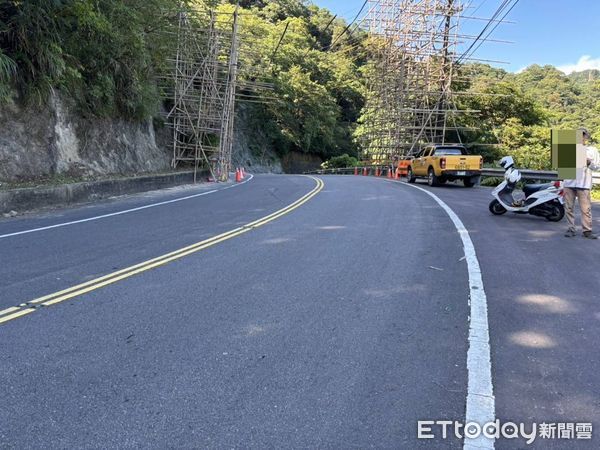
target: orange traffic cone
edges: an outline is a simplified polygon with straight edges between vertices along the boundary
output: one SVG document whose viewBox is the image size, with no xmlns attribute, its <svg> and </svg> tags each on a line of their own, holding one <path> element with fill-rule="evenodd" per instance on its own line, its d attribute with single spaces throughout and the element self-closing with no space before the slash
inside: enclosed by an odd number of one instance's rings
<svg viewBox="0 0 600 450">
<path fill-rule="evenodd" d="M 241 171 L 242 179 L 244 179 L 246 175 L 244 167 L 241 167 Z"/>
<path fill-rule="evenodd" d="M 392 178 L 392 169 L 388 169 L 387 178 Z"/>
<path fill-rule="evenodd" d="M 365 166 L 363 169 L 363 176 L 367 176 L 367 169 Z"/>
<path fill-rule="evenodd" d="M 236 170 L 235 181 L 238 182 L 240 182 L 242 179 L 241 172 L 239 168 L 237 169 Z"/>
<path fill-rule="evenodd" d="M 355 167 L 354 170 L 354 175 L 358 175 L 358 167 Z"/>
</svg>

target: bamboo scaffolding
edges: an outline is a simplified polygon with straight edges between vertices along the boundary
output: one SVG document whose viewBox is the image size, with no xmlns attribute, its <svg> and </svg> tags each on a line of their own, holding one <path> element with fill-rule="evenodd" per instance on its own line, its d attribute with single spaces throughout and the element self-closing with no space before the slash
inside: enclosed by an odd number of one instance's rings
<svg viewBox="0 0 600 450">
<path fill-rule="evenodd" d="M 457 45 L 477 37 L 459 32 L 460 24 L 465 7 L 462 0 L 369 0 L 369 9 L 363 23 L 370 34 L 366 105 L 363 110 L 362 131 L 360 142 L 364 159 L 372 161 L 388 161 L 431 143 L 461 142 L 461 131 L 475 130 L 473 128 L 456 126 L 455 116 L 478 113 L 474 110 L 458 110 L 454 98 L 458 96 L 469 96 L 475 93 L 453 92 L 452 82 L 469 80 L 457 74 L 456 60 L 484 61 L 472 57 L 458 56 Z M 504 42 L 485 38 L 491 42 Z"/>
<path fill-rule="evenodd" d="M 226 181 L 232 169 L 232 154 L 237 101 L 250 101 L 255 102 L 272 100 L 262 94 L 273 90 L 272 84 L 253 79 L 265 71 L 258 67 L 240 68 L 240 57 L 248 58 L 256 54 L 250 49 L 243 49 L 241 43 L 245 35 L 240 30 L 237 7 L 235 13 L 227 15 L 213 11 L 203 11 L 199 14 L 191 10 L 182 9 L 177 16 L 177 26 L 164 32 L 177 39 L 177 50 L 175 55 L 167 60 L 173 70 L 159 78 L 165 103 L 168 107 L 163 116 L 172 132 L 172 167 L 176 168 L 182 165 L 192 165 L 195 173 L 201 168 L 207 169 L 215 180 Z"/>
</svg>

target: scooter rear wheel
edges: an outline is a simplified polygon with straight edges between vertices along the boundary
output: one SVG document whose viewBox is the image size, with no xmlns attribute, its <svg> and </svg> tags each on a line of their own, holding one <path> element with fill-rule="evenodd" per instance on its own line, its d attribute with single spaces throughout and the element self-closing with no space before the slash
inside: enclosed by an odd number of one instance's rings
<svg viewBox="0 0 600 450">
<path fill-rule="evenodd" d="M 563 205 L 558 202 L 556 202 L 550 206 L 551 210 L 551 213 L 545 217 L 547 220 L 553 222 L 559 222 L 564 217 L 565 211 Z"/>
<path fill-rule="evenodd" d="M 507 211 L 500 203 L 497 199 L 494 199 L 489 205 L 489 210 L 492 214 L 497 215 L 501 215 L 507 212 Z"/>
</svg>

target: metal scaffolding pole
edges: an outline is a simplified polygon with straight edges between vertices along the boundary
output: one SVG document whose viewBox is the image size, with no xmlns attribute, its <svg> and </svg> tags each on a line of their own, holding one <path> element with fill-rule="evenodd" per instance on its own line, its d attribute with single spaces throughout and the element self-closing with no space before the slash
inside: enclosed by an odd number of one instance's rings
<svg viewBox="0 0 600 450">
<path fill-rule="evenodd" d="M 368 88 L 363 125 L 365 129 L 361 142 L 365 158 L 373 162 L 387 163 L 397 156 L 403 155 L 426 143 L 445 143 L 449 134 L 455 133 L 459 141 L 458 128 L 449 126 L 450 117 L 458 112 L 455 105 L 451 88 L 458 37 L 459 20 L 463 7 L 461 0 L 369 0 L 369 14 L 365 22 L 370 33 L 369 52 Z"/>
<path fill-rule="evenodd" d="M 200 168 L 207 169 L 215 180 L 227 181 L 231 167 L 231 153 L 232 153 L 239 52 L 238 19 L 237 9 L 229 18 L 230 28 L 221 25 L 222 18 L 218 21 L 214 12 L 208 12 L 205 17 L 198 17 L 183 8 L 178 15 L 177 40 L 177 49 L 175 57 L 170 60 L 173 70 L 163 81 L 164 100 L 172 106 L 165 114 L 166 123 L 172 128 L 172 167 L 176 168 L 184 164 L 193 166 L 196 180 L 196 171 Z"/>
</svg>

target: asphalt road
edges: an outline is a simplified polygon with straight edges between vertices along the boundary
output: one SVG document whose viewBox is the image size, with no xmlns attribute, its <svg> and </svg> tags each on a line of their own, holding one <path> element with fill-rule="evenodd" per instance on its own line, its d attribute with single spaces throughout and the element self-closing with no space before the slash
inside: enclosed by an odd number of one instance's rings
<svg viewBox="0 0 600 450">
<path fill-rule="evenodd" d="M 272 221 L 184 257 L 0 325 L 0 448 L 132 447 L 172 448 L 462 448 L 461 439 L 417 440 L 417 420 L 465 420 L 469 318 L 469 280 L 461 240 L 447 213 L 427 194 L 400 183 L 365 177 L 325 176 L 325 187 L 307 202 Z M 600 361 L 597 357 L 600 283 L 596 274 L 600 243 L 562 237 L 565 226 L 529 216 L 491 216 L 487 210 L 489 189 L 467 189 L 452 185 L 431 190 L 454 210 L 466 226 L 477 251 L 487 295 L 496 413 L 499 420 L 517 422 L 597 422 L 600 417 Z M 245 185 L 125 214 L 0 239 L 0 310 L 106 275 L 250 223 L 289 205 L 315 188 L 315 179 L 298 176 L 257 176 Z M 0 236 L 106 214 L 207 191 L 203 186 L 117 199 L 99 204 L 0 221 Z M 536 440 L 537 448 L 599 448 L 596 434 L 592 440 Z M 524 448 L 524 440 L 500 440 L 496 448 Z"/>
<path fill-rule="evenodd" d="M 500 217 L 485 213 L 490 197 L 490 189 L 480 188 L 466 194 L 461 186 L 450 185 L 434 191 L 458 213 L 468 229 L 477 250 L 488 300 L 493 375 L 497 417 L 502 421 L 533 423 L 591 423 L 597 428 L 591 441 L 563 439 L 546 440 L 537 438 L 535 445 L 527 447 L 523 441 L 499 441 L 496 448 L 600 448 L 600 361 L 595 350 L 600 342 L 600 241 L 590 241 L 581 237 L 565 238 L 566 219 L 557 224 L 529 215 L 506 214 Z M 600 204 L 593 204 L 594 229 L 600 232 Z"/>
</svg>

